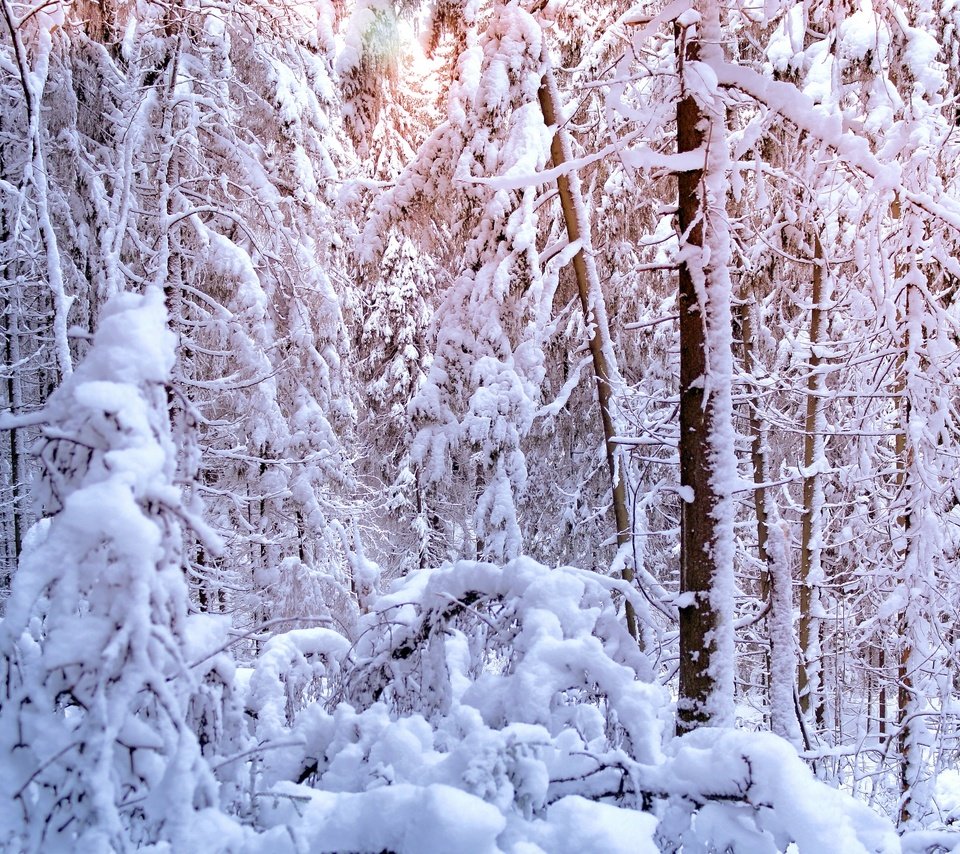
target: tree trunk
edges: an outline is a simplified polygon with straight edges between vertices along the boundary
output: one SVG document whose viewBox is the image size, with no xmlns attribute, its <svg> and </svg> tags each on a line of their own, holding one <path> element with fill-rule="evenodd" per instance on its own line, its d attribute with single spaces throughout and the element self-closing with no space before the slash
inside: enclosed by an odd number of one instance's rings
<svg viewBox="0 0 960 854">
<path fill-rule="evenodd" d="M 766 484 L 768 477 L 766 433 L 757 399 L 748 403 L 751 441 L 751 462 L 755 487 L 753 494 L 757 526 L 758 556 L 762 565 L 760 584 L 762 600 L 767 608 L 766 626 L 770 645 L 766 655 L 767 691 L 771 731 L 799 746 L 800 740 L 794 705 L 796 662 L 793 629 L 793 590 L 789 546 L 789 533 L 781 519 Z M 740 322 L 744 367 L 748 375 L 755 378 L 759 364 L 756 358 L 749 294 L 742 294 Z"/>
<path fill-rule="evenodd" d="M 612 383 L 616 372 L 605 305 L 591 249 L 590 234 L 576 171 L 558 176 L 557 183 L 568 238 L 571 243 L 580 242 L 580 248 L 572 261 L 585 322 L 590 336 L 589 341 L 605 443 L 606 458 L 610 476 L 618 548 L 630 546 L 632 534 L 625 467 L 621 450 L 614 440 L 616 434 L 612 409 Z M 556 129 L 551 144 L 551 156 L 554 167 L 561 167 L 570 161 L 569 145 L 566 132 L 558 123 L 558 97 L 552 69 L 547 65 L 539 92 L 539 99 L 545 125 Z M 632 603 L 627 600 L 625 607 L 627 626 L 631 635 L 640 642 L 636 613 Z M 625 564 L 621 571 L 622 578 L 630 584 L 634 578 L 633 568 Z"/>
<path fill-rule="evenodd" d="M 31 194 L 35 209 L 37 234 L 43 250 L 45 263 L 43 270 L 50 293 L 53 309 L 51 323 L 53 349 L 59 374 L 58 381 L 62 381 L 71 374 L 73 369 L 68 337 L 68 315 L 72 299 L 66 295 L 58 241 L 52 222 L 48 196 L 48 181 L 42 141 L 42 99 L 53 38 L 38 39 L 38 55 L 34 57 L 34 68 L 30 69 L 27 49 L 23 39 L 22 22 L 17 23 L 17 18 L 8 0 L 0 0 L 0 11 L 7 26 L 23 92 L 28 131 L 28 156 L 20 191 Z"/>
<path fill-rule="evenodd" d="M 728 160 L 725 109 L 718 99 L 707 113 L 692 95 L 683 91 L 677 110 L 677 146 L 679 154 L 705 148 L 705 168 L 678 173 L 678 220 L 681 233 L 681 262 L 679 266 L 680 361 L 680 429 L 679 450 L 682 499 L 681 515 L 679 640 L 680 646 L 678 732 L 704 725 L 731 725 L 733 716 L 733 519 L 732 490 L 736 475 L 731 395 L 732 367 L 728 224 L 726 218 Z M 686 61 L 720 59 L 719 6 L 708 2 L 704 7 L 703 43 L 698 44 L 692 27 L 678 21 L 675 27 L 681 85 Z"/>
<path fill-rule="evenodd" d="M 803 512 L 801 525 L 800 584 L 800 618 L 799 637 L 802 660 L 798 675 L 798 685 L 801 707 L 805 715 L 812 712 L 818 725 L 823 727 L 825 715 L 822 680 L 822 660 L 819 610 L 819 586 L 822 581 L 821 548 L 823 491 L 819 468 L 824 452 L 824 428 L 822 410 L 823 376 L 820 370 L 821 358 L 819 349 L 824 337 L 824 300 L 826 295 L 823 256 L 820 239 L 818 234 L 814 239 L 814 258 L 809 339 L 810 351 L 807 367 L 808 371 L 804 442 Z"/>
<path fill-rule="evenodd" d="M 908 433 L 911 416 L 911 396 L 907 376 L 911 359 L 922 347 L 922 325 L 914 322 L 915 302 L 919 297 L 912 280 L 915 269 L 906 270 L 898 263 L 894 280 L 904 282 L 904 307 L 900 320 L 903 330 L 902 348 L 897 360 L 895 392 L 900 398 L 901 424 L 894 441 L 897 471 L 896 478 L 897 493 L 903 496 L 903 509 L 897 520 L 902 533 L 903 543 L 898 555 L 902 565 L 900 584 L 912 590 L 917 545 L 912 526 L 915 495 L 910 472 L 914 464 L 914 449 Z M 908 616 L 909 601 L 896 617 L 896 635 L 900 645 L 896 655 L 897 675 L 897 750 L 899 757 L 900 812 L 899 824 L 906 824 L 916 818 L 917 809 L 912 788 L 922 774 L 922 760 L 915 755 L 917 748 L 914 730 L 921 723 L 913 718 L 916 707 L 913 680 L 913 643 L 911 638 L 918 628 Z M 901 219 L 901 203 L 899 197 L 895 197 L 890 211 L 895 223 Z"/>
<path fill-rule="evenodd" d="M 7 449 L 9 456 L 10 500 L 10 526 L 8 546 L 8 565 L 0 576 L 0 591 L 8 587 L 22 551 L 23 536 L 29 525 L 27 490 L 28 478 L 27 462 L 28 454 L 25 442 L 25 428 L 10 428 L 7 438 Z M 9 284 L 9 297 L 4 300 L 4 316 L 5 324 L 4 357 L 6 366 L 17 366 L 21 361 L 20 343 L 22 332 L 20 325 L 22 308 L 19 291 L 20 281 Z M 22 369 L 9 370 L 5 385 L 6 406 L 13 415 L 22 414 L 24 402 Z"/>
<path fill-rule="evenodd" d="M 757 556 L 761 563 L 760 596 L 762 601 L 769 604 L 771 583 L 767 545 L 769 536 L 768 529 L 770 513 L 768 508 L 769 492 L 764 485 L 768 478 L 768 472 L 764 424 L 760 416 L 758 403 L 755 399 L 747 404 L 751 439 L 751 466 L 756 487 L 753 493 L 754 508 L 757 522 Z M 749 376 L 755 377 L 758 364 L 756 359 L 751 308 L 749 294 L 745 293 L 741 296 L 740 323 L 744 369 Z"/>
</svg>

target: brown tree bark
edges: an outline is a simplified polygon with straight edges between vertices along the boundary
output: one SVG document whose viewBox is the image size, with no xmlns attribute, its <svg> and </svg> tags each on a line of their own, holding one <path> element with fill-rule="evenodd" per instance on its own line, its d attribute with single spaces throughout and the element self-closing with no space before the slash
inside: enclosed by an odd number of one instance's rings
<svg viewBox="0 0 960 854">
<path fill-rule="evenodd" d="M 765 604 L 769 606 L 771 585 L 767 544 L 769 536 L 768 490 L 764 485 L 768 478 L 768 470 L 764 437 L 764 427 L 756 400 L 747 403 L 751 443 L 751 466 L 756 487 L 753 493 L 754 508 L 757 522 L 757 555 L 762 565 L 760 584 L 760 597 Z M 751 375 L 755 375 L 758 364 L 756 357 L 753 328 L 753 320 L 749 294 L 745 293 L 741 295 L 740 322 L 742 349 L 745 371 Z"/>
<path fill-rule="evenodd" d="M 909 354 L 919 348 L 921 342 L 912 339 L 910 318 L 914 300 L 919 297 L 902 264 L 898 264 L 894 274 L 897 280 L 905 279 L 903 308 L 900 319 L 903 329 L 902 348 L 897 360 L 895 390 L 900 399 L 901 427 L 894 439 L 897 492 L 903 495 L 904 507 L 896 522 L 902 531 L 904 544 L 898 556 L 902 563 L 909 561 L 912 534 L 911 489 L 909 470 L 913 462 L 913 448 L 908 435 L 908 428 L 911 417 L 911 401 L 907 386 L 907 362 Z M 896 618 L 896 634 L 901 644 L 896 658 L 897 670 L 897 745 L 899 757 L 900 810 L 899 819 L 901 825 L 913 820 L 917 808 L 912 795 L 916 764 L 908 759 L 912 746 L 913 676 L 910 666 L 912 655 L 910 632 L 905 611 L 901 611 Z M 891 209 L 891 217 L 896 223 L 902 216 L 900 196 L 895 196 Z"/>
<path fill-rule="evenodd" d="M 610 335 L 603 298 L 595 266 L 584 247 L 589 247 L 589 224 L 583 221 L 583 202 L 575 172 L 558 176 L 557 183 L 568 238 L 571 243 L 580 241 L 581 247 L 573 259 L 573 266 L 585 322 L 590 334 L 588 343 L 592 359 L 605 444 L 606 458 L 610 476 L 618 548 L 629 545 L 632 537 L 625 469 L 621 450 L 614 440 L 616 433 L 612 413 L 612 374 L 610 360 Z M 545 125 L 556 128 L 551 144 L 551 157 L 554 167 L 561 167 L 570 161 L 569 146 L 565 129 L 559 126 L 556 88 L 552 71 L 548 65 L 538 94 Z M 640 640 L 636 614 L 631 601 L 624 603 L 628 630 L 635 639 Z M 623 580 L 632 584 L 634 577 L 633 569 L 625 564 L 621 573 Z"/>
<path fill-rule="evenodd" d="M 764 675 L 771 731 L 799 745 L 800 739 L 794 704 L 796 685 L 796 663 L 793 623 L 793 588 L 789 552 L 789 535 L 782 522 L 768 486 L 768 469 L 765 425 L 761 413 L 758 391 L 757 397 L 747 402 L 751 440 L 751 464 L 755 487 L 753 493 L 757 527 L 757 553 L 761 563 L 760 594 L 766 611 L 765 621 L 769 642 L 765 657 L 766 666 Z M 740 325 L 744 366 L 747 374 L 755 377 L 762 368 L 756 356 L 750 294 L 745 290 L 741 295 Z"/>
<path fill-rule="evenodd" d="M 820 635 L 820 620 L 816 614 L 821 580 L 820 548 L 822 489 L 820 472 L 810 470 L 822 458 L 824 438 L 821 431 L 823 378 L 820 372 L 821 358 L 819 350 L 824 334 L 825 314 L 823 306 L 824 294 L 824 267 L 822 247 L 819 236 L 815 236 L 810 328 L 810 354 L 807 365 L 808 372 L 804 443 L 803 513 L 801 522 L 800 581 L 800 614 L 799 637 L 801 664 L 798 674 L 798 686 L 801 708 L 805 714 L 812 714 L 819 725 L 823 726 L 825 714 L 821 672 Z"/>
<path fill-rule="evenodd" d="M 729 525 L 729 484 L 723 482 L 733 455 L 730 398 L 731 329 L 729 282 L 726 266 L 729 246 L 725 223 L 726 198 L 715 185 L 712 198 L 706 181 L 726 166 L 725 118 L 708 115 L 692 95 L 683 91 L 677 109 L 677 151 L 681 154 L 704 148 L 707 167 L 678 173 L 678 223 L 681 234 L 681 261 L 679 265 L 680 395 L 680 427 L 679 450 L 682 501 L 681 510 L 679 642 L 680 650 L 677 728 L 680 733 L 704 725 L 731 725 L 733 696 L 733 627 L 726 612 L 732 609 L 732 531 Z M 693 27 L 675 23 L 680 79 L 684 79 L 684 63 L 701 58 Z M 719 6 L 704 2 L 704 49 L 719 60 Z M 712 134 L 708 145 L 704 131 L 708 126 Z M 728 440 L 730 447 L 718 446 Z"/>
</svg>

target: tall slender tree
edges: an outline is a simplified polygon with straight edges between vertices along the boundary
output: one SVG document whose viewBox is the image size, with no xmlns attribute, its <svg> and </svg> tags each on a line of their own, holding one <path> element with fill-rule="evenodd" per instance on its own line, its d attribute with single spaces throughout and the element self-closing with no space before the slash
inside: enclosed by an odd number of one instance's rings
<svg viewBox="0 0 960 854">
<path fill-rule="evenodd" d="M 732 364 L 730 258 L 730 237 L 727 219 L 728 164 L 726 111 L 720 92 L 704 84 L 703 63 L 722 61 L 720 5 L 705 1 L 697 15 L 685 13 L 674 23 L 681 90 L 677 108 L 677 150 L 704 164 L 678 174 L 678 225 L 682 240 L 679 271 L 680 349 L 680 455 L 682 499 L 680 541 L 680 654 L 678 729 L 682 731 L 704 724 L 723 725 L 733 722 L 733 488 L 737 478 L 732 417 Z"/>
</svg>

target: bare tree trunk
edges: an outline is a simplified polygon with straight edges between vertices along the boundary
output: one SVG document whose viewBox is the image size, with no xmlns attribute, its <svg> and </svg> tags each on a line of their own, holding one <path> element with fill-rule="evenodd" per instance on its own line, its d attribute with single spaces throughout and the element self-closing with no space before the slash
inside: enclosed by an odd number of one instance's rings
<svg viewBox="0 0 960 854">
<path fill-rule="evenodd" d="M 793 592 L 788 533 L 766 486 L 768 476 L 766 432 L 758 403 L 755 399 L 748 403 L 751 441 L 751 461 L 755 486 L 754 493 L 754 506 L 757 522 L 758 557 L 762 563 L 760 584 L 762 600 L 767 608 L 766 626 L 770 645 L 766 655 L 767 692 L 771 731 L 799 746 L 800 740 L 794 705 L 796 662 L 793 629 Z M 750 299 L 744 294 L 741 303 L 740 322 L 744 366 L 748 374 L 755 377 L 759 364 L 756 358 Z"/>
<path fill-rule="evenodd" d="M 733 695 L 733 538 L 731 485 L 736 476 L 732 421 L 732 343 L 729 271 L 729 231 L 726 219 L 727 160 L 725 107 L 717 101 L 706 112 L 691 93 L 683 92 L 677 108 L 677 152 L 704 151 L 706 167 L 678 173 L 678 214 L 682 251 L 679 273 L 680 379 L 680 429 L 679 450 L 682 497 L 681 515 L 679 640 L 680 644 L 679 691 L 677 729 L 682 732 L 706 725 L 732 725 Z M 720 59 L 719 5 L 709 2 L 703 5 L 703 45 L 697 42 L 693 27 L 678 21 L 675 27 L 681 85 L 686 62 L 703 58 Z"/>
<path fill-rule="evenodd" d="M 807 366 L 808 371 L 804 443 L 803 511 L 801 526 L 800 581 L 800 616 L 799 637 L 802 660 L 798 675 L 798 685 L 801 707 L 805 715 L 812 712 L 818 725 L 823 727 L 825 714 L 822 681 L 821 626 L 819 616 L 819 586 L 822 581 L 821 544 L 823 491 L 819 467 L 824 455 L 824 429 L 822 412 L 823 382 L 820 349 L 824 336 L 825 314 L 823 303 L 826 295 L 823 256 L 820 238 L 818 234 L 814 238 L 814 258 L 809 339 L 810 351 Z"/>
<path fill-rule="evenodd" d="M 15 427 L 8 430 L 7 447 L 9 458 L 10 500 L 10 538 L 8 544 L 8 565 L 0 576 L 0 591 L 8 588 L 22 551 L 24 533 L 29 524 L 27 515 L 27 451 L 24 440 L 25 429 Z M 5 322 L 4 359 L 8 372 L 5 384 L 5 404 L 13 415 L 22 414 L 24 403 L 20 342 L 22 333 L 20 326 L 22 308 L 19 291 L 20 281 L 10 283 L 9 297 L 4 300 L 4 318 Z"/>
<path fill-rule="evenodd" d="M 879 686 L 878 707 L 879 729 L 879 734 L 884 737 L 887 734 L 888 724 L 888 688 L 887 681 L 884 676 L 886 668 L 886 653 L 882 637 L 877 649 L 877 662 Z"/>
<path fill-rule="evenodd" d="M 767 544 L 769 536 L 768 527 L 770 513 L 768 509 L 769 491 L 763 484 L 767 483 L 768 475 L 764 426 L 756 400 L 747 403 L 751 442 L 751 466 L 756 487 L 753 493 L 754 508 L 757 522 L 757 554 L 762 566 L 760 584 L 761 600 L 767 604 L 770 600 L 770 583 L 769 558 Z M 755 376 L 758 363 L 756 359 L 752 315 L 749 296 L 745 294 L 741 297 L 740 320 L 742 348 L 745 371 L 751 376 Z"/>
<path fill-rule="evenodd" d="M 898 357 L 895 393 L 900 397 L 901 415 L 901 428 L 895 436 L 894 447 L 897 469 L 896 480 L 897 492 L 903 496 L 903 510 L 897 521 L 903 535 L 903 545 L 898 556 L 903 565 L 903 577 L 900 583 L 910 586 L 912 552 L 916 547 L 912 530 L 913 491 L 909 471 L 913 465 L 913 449 L 908 433 L 911 416 L 911 401 L 907 378 L 909 357 L 920 349 L 921 341 L 914 339 L 914 331 L 920 338 L 922 331 L 913 327 L 914 300 L 919 298 L 909 273 L 898 263 L 894 279 L 904 281 L 904 308 L 900 320 L 903 330 L 901 351 Z M 896 634 L 900 644 L 896 660 L 897 670 L 897 744 L 899 759 L 900 812 L 898 821 L 903 825 L 915 818 L 916 808 L 912 788 L 919 774 L 918 763 L 913 755 L 915 748 L 912 729 L 918 724 L 913 720 L 914 702 L 913 675 L 911 665 L 913 654 L 911 635 L 916 627 L 908 625 L 906 607 L 896 615 Z M 891 216 L 895 222 L 901 219 L 901 202 L 897 195 L 891 207 Z"/>
<path fill-rule="evenodd" d="M 568 237 L 571 243 L 580 242 L 580 248 L 572 261 L 585 322 L 590 334 L 589 341 L 605 443 L 606 457 L 611 480 L 617 544 L 620 549 L 630 544 L 632 535 L 625 467 L 620 448 L 614 441 L 616 433 L 612 410 L 612 383 L 616 372 L 605 305 L 591 250 L 590 235 L 576 172 L 572 171 L 558 177 L 557 184 Z M 539 93 L 539 99 L 545 125 L 557 128 L 551 143 L 551 156 L 554 167 L 560 167 L 571 161 L 566 131 L 558 123 L 558 96 L 552 71 L 548 64 Z M 641 641 L 635 611 L 631 601 L 626 601 L 625 611 L 628 630 L 635 639 Z M 621 571 L 622 578 L 629 583 L 633 583 L 634 571 L 628 564 Z"/>
<path fill-rule="evenodd" d="M 43 272 L 50 292 L 53 308 L 51 323 L 53 335 L 53 345 L 60 381 L 71 375 L 73 368 L 68 339 L 68 315 L 72 299 L 66 295 L 58 240 L 52 223 L 49 206 L 47 172 L 43 150 L 41 100 L 47 77 L 51 48 L 51 35 L 37 41 L 42 47 L 35 59 L 34 68 L 30 68 L 22 31 L 24 22 L 19 22 L 8 0 L 0 0 L 0 11 L 8 29 L 22 89 L 28 129 L 28 156 L 20 190 L 31 197 L 35 210 L 37 232 L 46 257 Z M 37 22 L 41 21 L 41 16 L 36 16 Z"/>
</svg>

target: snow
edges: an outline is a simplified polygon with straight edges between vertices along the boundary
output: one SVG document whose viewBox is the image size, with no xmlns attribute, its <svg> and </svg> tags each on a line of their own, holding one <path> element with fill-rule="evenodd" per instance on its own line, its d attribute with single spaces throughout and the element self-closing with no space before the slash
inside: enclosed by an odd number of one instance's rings
<svg viewBox="0 0 960 854">
<path fill-rule="evenodd" d="M 770 108 L 777 111 L 797 126 L 836 148 L 842 158 L 852 166 L 861 169 L 874 180 L 874 190 L 899 186 L 900 169 L 894 164 L 881 164 L 873 155 L 866 140 L 842 130 L 840 117 L 817 106 L 811 97 L 800 92 L 792 85 L 767 79 L 747 68 L 726 63 L 712 63 L 720 85 L 731 86 L 742 90 Z"/>
<path fill-rule="evenodd" d="M 466 854 L 494 854 L 500 850 L 495 840 L 507 822 L 495 807 L 458 789 L 441 785 L 418 787 L 407 784 L 398 784 L 361 793 L 334 793 L 285 784 L 278 787 L 260 803 L 261 819 L 268 826 L 275 824 L 296 825 L 298 842 L 309 850 L 350 851 L 395 851 L 399 854 L 443 854 L 452 850 Z"/>
<path fill-rule="evenodd" d="M 611 805 L 591 801 L 576 795 L 562 798 L 548 808 L 546 818 L 549 829 L 538 842 L 543 851 L 559 854 L 579 854 L 586 851 L 602 851 L 611 854 L 656 854 L 659 850 L 654 839 L 656 820 L 652 815 L 635 811 L 619 809 Z"/>
<path fill-rule="evenodd" d="M 667 839 L 682 838 L 689 851 L 728 843 L 738 850 L 782 850 L 793 839 L 805 850 L 829 850 L 830 839 L 840 839 L 846 851 L 896 852 L 897 837 L 883 818 L 816 780 L 790 745 L 775 736 L 708 728 L 671 740 L 663 728 L 667 697 L 625 662 L 643 663 L 635 648 L 617 643 L 624 630 L 606 620 L 612 605 L 606 586 L 592 573 L 560 567 L 550 569 L 525 558 L 503 566 L 465 561 L 399 580 L 392 591 L 373 603 L 357 646 L 347 650 L 327 632 L 299 631 L 279 636 L 258 661 L 245 702 L 256 715 L 259 740 L 277 746 L 262 755 L 257 810 L 261 831 L 287 826 L 297 845 L 324 850 L 471 851 L 537 852 L 659 850 Z M 303 679 L 277 683 L 277 651 L 295 647 L 329 654 L 349 676 L 350 694 L 331 713 L 311 704 L 281 719 L 265 716 L 265 696 L 282 697 Z M 602 792 L 627 773 L 621 784 L 656 794 L 664 808 L 654 812 L 640 811 L 638 794 L 612 804 L 588 795 L 593 773 L 606 768 L 595 780 Z M 568 701 L 584 691 L 598 690 L 607 707 Z M 370 629 L 388 619 L 392 635 L 376 637 Z M 310 766 L 311 785 L 294 781 Z M 445 614 L 443 632 L 434 631 L 439 614 Z"/>
<path fill-rule="evenodd" d="M 861 803 L 820 783 L 787 743 L 772 734 L 703 728 L 680 737 L 671 745 L 670 760 L 652 777 L 668 790 L 696 798 L 706 794 L 742 796 L 749 809 L 715 803 L 697 819 L 683 835 L 685 850 L 709 850 L 708 845 L 731 846 L 736 850 L 765 852 L 785 851 L 791 839 L 800 851 L 841 851 L 853 854 L 894 854 L 900 850 L 899 838 L 889 823 Z"/>
<path fill-rule="evenodd" d="M 83 4 L 3 5 L 22 17 L 0 49 L 4 139 L 3 427 L 14 429 L 0 463 L 4 541 L 0 634 L 0 848 L 16 851 L 407 852 L 772 851 L 912 852 L 959 849 L 956 747 L 956 285 L 960 204 L 955 199 L 956 4 L 791 3 L 621 5 L 437 1 L 438 45 L 427 86 L 370 69 L 369 28 L 394 8 L 380 0 L 237 4 L 101 4 L 82 22 Z M 677 593 L 677 511 L 703 497 L 677 485 L 675 265 L 693 269 L 708 341 L 709 369 L 696 381 L 712 410 L 710 469 L 717 575 L 708 598 L 719 616 L 707 669 L 715 684 L 706 710 L 717 725 L 675 738 L 678 611 L 694 609 L 702 593 Z M 823 722 L 796 710 L 795 550 L 801 526 L 798 479 L 814 480 L 811 582 L 831 581 L 806 614 L 832 629 L 805 650 L 838 680 Z M 629 485 L 632 537 L 614 551 L 585 343 L 593 335 L 609 365 L 615 480 Z M 675 224 L 674 172 L 702 171 L 704 246 L 683 248 Z M 809 310 L 809 242 L 822 237 L 830 319 L 818 342 L 799 331 Z M 703 147 L 675 155 L 676 96 L 691 92 L 706 115 Z M 749 481 L 744 423 L 756 415 L 772 471 Z M 757 312 L 757 360 L 747 371 L 737 338 L 739 303 Z M 821 400 L 812 459 L 797 464 L 806 394 Z M 369 138 L 348 139 L 344 127 L 366 107 L 384 112 Z M 578 237 L 567 239 L 553 184 L 568 181 Z M 767 506 L 766 564 L 749 492 L 761 485 Z M 675 30 L 703 43 L 677 74 Z M 578 309 L 569 264 L 585 268 L 589 291 Z M 641 647 L 625 628 L 627 605 L 641 616 Z M 885 688 L 887 731 L 878 734 L 879 687 Z M 827 362 L 804 389 L 813 354 Z M 557 120 L 547 127 L 542 102 L 555 101 Z M 391 133 L 395 152 L 372 151 Z"/>
<path fill-rule="evenodd" d="M 774 70 L 782 73 L 790 69 L 799 62 L 798 58 L 803 52 L 803 38 L 805 26 L 803 19 L 804 10 L 802 4 L 797 3 L 791 7 L 775 30 L 766 47 L 766 55 Z"/>
<path fill-rule="evenodd" d="M 839 29 L 839 51 L 842 57 L 853 60 L 865 60 L 870 55 L 879 57 L 885 55 L 889 47 L 890 39 L 889 30 L 868 0 L 855 11 L 844 19 Z"/>
<path fill-rule="evenodd" d="M 934 37 L 929 33 L 914 27 L 907 27 L 908 47 L 905 59 L 910 70 L 925 93 L 932 94 L 940 92 L 946 84 L 945 66 L 936 59 L 942 53 L 942 49 Z"/>
<path fill-rule="evenodd" d="M 180 493 L 172 483 L 173 454 L 163 385 L 173 364 L 173 337 L 167 329 L 163 293 L 150 289 L 144 295 L 122 294 L 111 299 L 87 357 L 50 399 L 38 451 L 45 465 L 37 494 L 53 517 L 42 533 L 29 538 L 0 630 L 0 645 L 7 673 L 0 709 L 0 742 L 10 751 L 9 738 L 27 732 L 29 741 L 15 751 L 21 755 L 0 777 L 4 798 L 21 803 L 26 826 L 11 825 L 12 810 L 0 825 L 0 838 L 17 847 L 33 834 L 29 847 L 41 844 L 49 850 L 78 846 L 90 850 L 126 847 L 129 835 L 178 840 L 194 804 L 210 798 L 210 774 L 200 769 L 198 741 L 183 725 L 191 686 L 188 678 L 168 687 L 166 680 L 184 672 L 183 650 L 186 591 L 176 554 L 180 534 L 176 519 Z M 120 804 L 128 797 L 148 799 L 133 828 L 121 821 Z"/>
</svg>

